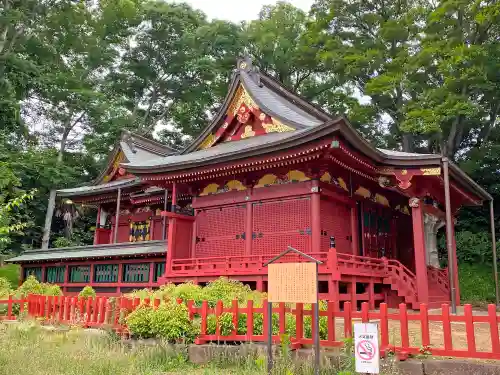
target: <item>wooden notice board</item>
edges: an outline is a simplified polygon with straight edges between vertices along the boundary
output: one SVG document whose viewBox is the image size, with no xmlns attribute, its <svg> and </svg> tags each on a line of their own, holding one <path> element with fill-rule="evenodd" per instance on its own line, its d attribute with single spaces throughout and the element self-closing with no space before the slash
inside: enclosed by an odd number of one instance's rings
<svg viewBox="0 0 500 375">
<path fill-rule="evenodd" d="M 311 262 L 305 262 L 301 263 L 274 263 L 268 265 L 268 302 L 274 302 L 299 303 L 317 303 L 317 277 L 316 264 Z"/>
</svg>

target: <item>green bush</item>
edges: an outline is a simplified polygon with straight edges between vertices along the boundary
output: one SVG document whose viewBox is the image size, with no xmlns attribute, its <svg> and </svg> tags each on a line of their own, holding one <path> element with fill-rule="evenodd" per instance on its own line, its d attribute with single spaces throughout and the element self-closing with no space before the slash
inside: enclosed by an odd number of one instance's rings
<svg viewBox="0 0 500 375">
<path fill-rule="evenodd" d="M 55 284 L 43 283 L 41 284 L 42 288 L 42 294 L 49 296 L 59 296 L 63 295 L 62 291 L 59 285 Z"/>
<path fill-rule="evenodd" d="M 491 264 L 493 260 L 491 248 L 491 239 L 489 233 L 485 232 L 474 233 L 469 231 L 461 231 L 456 233 L 457 259 L 459 263 L 477 264 L 482 263 L 487 263 Z M 443 236 L 442 243 L 443 241 L 442 247 L 445 248 L 445 240 Z"/>
<path fill-rule="evenodd" d="M 17 297 L 25 297 L 29 295 L 30 294 L 44 294 L 44 288 L 42 284 L 32 275 L 30 275 L 24 282 L 16 291 L 16 293 L 15 293 Z"/>
<path fill-rule="evenodd" d="M 162 338 L 170 342 L 184 342 L 188 343 L 193 341 L 198 332 L 193 323 L 189 318 L 188 309 L 184 304 L 179 304 L 174 301 L 171 301 L 161 304 L 160 307 L 153 312 L 151 322 L 152 336 Z"/>
<path fill-rule="evenodd" d="M 148 338 L 153 337 L 152 324 L 152 320 L 154 311 L 152 307 L 144 305 L 141 306 L 128 315 L 125 319 L 128 328 L 133 336 L 141 338 Z"/>
<path fill-rule="evenodd" d="M 230 336 L 233 331 L 235 327 L 232 320 L 234 316 L 230 313 L 222 313 L 219 317 L 218 321 L 220 329 L 220 336 Z M 207 334 L 215 334 L 216 330 L 217 320 L 215 315 L 209 315 L 207 319 Z M 245 331 L 246 334 L 246 328 Z"/>
<path fill-rule="evenodd" d="M 94 289 L 90 286 L 86 285 L 79 294 L 78 296 L 81 298 L 87 298 L 91 297 L 92 298 L 96 297 L 96 293 Z"/>
<path fill-rule="evenodd" d="M 5 278 L 4 277 L 0 277 L 0 297 L 6 297 L 10 295 L 12 291 L 10 282 Z"/>
</svg>

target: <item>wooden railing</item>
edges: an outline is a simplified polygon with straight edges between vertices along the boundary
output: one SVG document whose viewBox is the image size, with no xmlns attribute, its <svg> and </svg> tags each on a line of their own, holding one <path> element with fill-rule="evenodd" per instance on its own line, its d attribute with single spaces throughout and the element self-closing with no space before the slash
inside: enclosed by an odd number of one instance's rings
<svg viewBox="0 0 500 375">
<path fill-rule="evenodd" d="M 254 255 L 252 256 L 211 257 L 204 258 L 173 259 L 171 270 L 168 276 L 183 276 L 220 275 L 250 275 L 267 274 L 267 268 L 263 265 L 274 257 L 271 255 L 262 256 Z M 329 252 L 308 253 L 307 254 L 324 263 L 319 266 L 320 273 L 330 273 Z M 280 259 L 281 262 L 304 261 L 304 259 L 296 255 L 288 255 Z"/>
<path fill-rule="evenodd" d="M 448 275 L 448 270 L 446 269 L 439 269 L 432 266 L 428 266 L 428 274 L 431 281 L 437 286 L 438 286 L 441 292 L 448 296 L 450 295 L 450 289 Z"/>
<path fill-rule="evenodd" d="M 495 305 L 489 305 L 486 314 L 474 315 L 471 305 L 464 306 L 462 315 L 450 315 L 449 305 L 443 303 L 441 311 L 430 313 L 426 304 L 421 304 L 419 313 L 408 312 L 406 304 L 400 304 L 397 311 L 389 312 L 386 304 L 381 304 L 379 311 L 370 311 L 368 303 L 363 303 L 360 311 L 351 311 L 350 302 L 344 302 L 342 310 L 338 301 L 323 304 L 320 313 L 320 346 L 325 347 L 342 347 L 346 338 L 352 338 L 353 322 L 363 322 L 378 321 L 380 333 L 380 355 L 396 353 L 400 359 L 405 359 L 412 354 L 424 354 L 428 355 L 500 360 L 500 341 L 498 325 L 500 321 Z M 29 316 L 42 319 L 46 322 L 77 323 L 89 327 L 112 327 L 120 332 L 127 332 L 123 318 L 143 303 L 157 308 L 162 302 L 158 299 L 151 301 L 121 297 L 114 300 L 103 297 L 80 299 L 76 297 L 52 297 L 32 295 L 27 298 Z M 210 308 L 207 301 L 202 301 L 201 306 L 197 308 L 192 300 L 186 302 L 189 318 L 200 323 L 200 331 L 195 343 L 200 344 L 211 342 L 265 342 L 270 328 L 267 323 L 266 301 L 260 306 L 255 306 L 253 301 L 249 299 L 243 307 L 234 300 L 230 306 L 224 306 L 220 300 L 214 308 Z M 273 305 L 272 312 L 278 324 L 272 328 L 272 340 L 278 344 L 284 335 L 288 333 L 293 349 L 313 344 L 314 320 L 312 316 L 313 306 L 280 303 Z M 223 330 L 220 322 L 222 314 L 230 314 L 232 325 L 228 332 L 227 327 Z M 209 331 L 208 319 L 215 317 L 216 325 L 214 331 Z M 460 325 L 460 329 L 453 329 L 453 325 Z M 294 329 L 290 330 L 292 322 Z"/>
</svg>

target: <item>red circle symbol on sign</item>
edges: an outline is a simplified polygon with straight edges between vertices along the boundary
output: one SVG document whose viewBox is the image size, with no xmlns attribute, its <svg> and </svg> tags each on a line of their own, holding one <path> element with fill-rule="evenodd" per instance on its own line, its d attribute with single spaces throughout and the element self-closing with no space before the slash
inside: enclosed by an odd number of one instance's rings
<svg viewBox="0 0 500 375">
<path fill-rule="evenodd" d="M 356 351 L 359 357 L 363 360 L 371 360 L 375 357 L 376 353 L 376 350 L 374 344 L 370 341 L 365 340 L 360 342 L 359 342 L 356 347 Z"/>
</svg>

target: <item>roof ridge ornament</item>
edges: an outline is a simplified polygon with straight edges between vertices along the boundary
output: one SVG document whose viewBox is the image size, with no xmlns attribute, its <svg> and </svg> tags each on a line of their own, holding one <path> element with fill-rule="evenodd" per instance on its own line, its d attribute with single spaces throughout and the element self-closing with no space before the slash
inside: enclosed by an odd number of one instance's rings
<svg viewBox="0 0 500 375">
<path fill-rule="evenodd" d="M 253 65 L 253 62 L 248 51 L 245 47 L 243 56 L 237 60 L 237 70 L 242 71 L 248 74 L 256 84 L 260 87 L 262 87 L 260 72 L 260 69 L 256 66 Z"/>
</svg>

